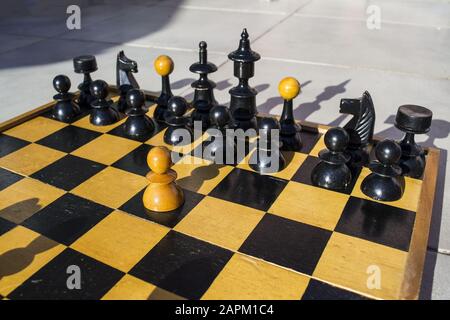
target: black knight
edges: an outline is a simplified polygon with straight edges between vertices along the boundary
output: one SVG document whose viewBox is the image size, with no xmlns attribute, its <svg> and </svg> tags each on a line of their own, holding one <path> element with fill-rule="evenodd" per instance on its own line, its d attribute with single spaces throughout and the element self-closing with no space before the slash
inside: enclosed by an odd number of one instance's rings
<svg viewBox="0 0 450 320">
<path fill-rule="evenodd" d="M 118 104 L 118 111 L 124 112 L 127 107 L 126 96 L 129 90 L 134 89 L 139 89 L 139 85 L 133 75 L 133 73 L 138 73 L 138 67 L 136 61 L 132 60 L 125 56 L 124 51 L 120 51 L 117 56 L 116 71 L 116 85 L 120 92 L 120 96 Z"/>
</svg>

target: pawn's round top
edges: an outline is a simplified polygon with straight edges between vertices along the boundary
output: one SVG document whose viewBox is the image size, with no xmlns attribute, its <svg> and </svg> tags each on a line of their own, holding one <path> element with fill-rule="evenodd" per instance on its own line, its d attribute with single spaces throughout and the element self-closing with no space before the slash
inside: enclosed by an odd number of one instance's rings
<svg viewBox="0 0 450 320">
<path fill-rule="evenodd" d="M 226 126 L 229 122 L 231 117 L 229 109 L 225 106 L 219 105 L 213 107 L 210 111 L 210 120 L 212 124 L 220 128 L 222 128 Z"/>
<path fill-rule="evenodd" d="M 53 86 L 56 91 L 60 93 L 67 93 L 69 90 L 71 86 L 71 82 L 69 78 L 65 75 L 57 75 L 53 80 Z"/>
<path fill-rule="evenodd" d="M 200 41 L 199 44 L 199 49 L 206 49 L 207 47 L 207 43 L 204 41 Z"/>
<path fill-rule="evenodd" d="M 386 139 L 378 143 L 375 149 L 375 155 L 377 159 L 378 160 L 379 160 L 381 164 L 386 165 L 393 165 L 397 163 L 400 159 L 401 155 L 401 148 L 398 143 L 392 140 Z"/>
<path fill-rule="evenodd" d="M 347 146 L 349 142 L 349 136 L 346 130 L 342 128 L 338 127 L 334 128 L 331 128 L 325 133 L 324 140 L 327 149 L 333 152 L 343 152 Z"/>
<path fill-rule="evenodd" d="M 171 155 L 169 150 L 163 146 L 152 147 L 147 156 L 147 161 L 148 165 L 152 172 L 158 174 L 162 174 L 167 173 L 172 165 Z"/>
<path fill-rule="evenodd" d="M 267 132 L 270 133 L 270 130 L 275 129 L 280 129 L 279 122 L 274 118 L 270 117 L 261 118 L 258 124 L 258 128 Z"/>
<path fill-rule="evenodd" d="M 403 131 L 414 133 L 425 133 L 429 131 L 431 125 L 432 119 L 432 111 L 424 107 L 416 105 L 403 105 L 398 108 L 395 123 L 396 127 Z"/>
<path fill-rule="evenodd" d="M 168 110 L 173 113 L 174 116 L 178 117 L 182 117 L 186 112 L 188 108 L 188 104 L 186 100 L 182 97 L 178 96 L 173 96 L 175 97 L 170 98 L 168 102 Z"/>
<path fill-rule="evenodd" d="M 161 76 L 166 76 L 172 73 L 174 67 L 174 63 L 173 61 L 169 56 L 165 55 L 160 55 L 155 59 L 154 63 L 154 67 L 157 73 Z"/>
<path fill-rule="evenodd" d="M 298 80 L 293 77 L 285 77 L 285 78 L 281 80 L 278 86 L 278 90 L 282 98 L 286 100 L 291 100 L 298 96 L 299 93 L 301 89 L 300 82 L 299 84 Z"/>
<path fill-rule="evenodd" d="M 132 108 L 140 108 L 144 105 L 145 101 L 145 96 L 142 90 L 136 89 L 132 89 L 130 90 L 129 90 L 126 96 L 126 100 L 129 107 L 130 106 Z"/>
<path fill-rule="evenodd" d="M 98 99 L 104 99 L 107 97 L 108 93 L 108 85 L 105 81 L 101 80 L 96 80 L 92 82 L 90 86 L 90 91 L 93 96 Z"/>
<path fill-rule="evenodd" d="M 77 73 L 88 73 L 93 72 L 97 70 L 97 64 L 95 56 L 91 55 L 84 55 L 76 57 L 73 60 L 74 67 L 74 71 Z"/>
</svg>

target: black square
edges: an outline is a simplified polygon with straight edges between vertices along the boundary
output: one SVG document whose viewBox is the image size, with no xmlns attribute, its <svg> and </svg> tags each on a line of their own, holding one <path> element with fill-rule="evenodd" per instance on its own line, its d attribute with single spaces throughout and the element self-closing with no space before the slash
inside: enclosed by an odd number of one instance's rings
<svg viewBox="0 0 450 320">
<path fill-rule="evenodd" d="M 147 157 L 148 153 L 153 147 L 146 144 L 142 144 L 137 148 L 132 151 L 120 159 L 115 162 L 112 166 L 126 171 L 134 173 L 139 175 L 144 176 L 150 171 L 149 167 L 147 163 Z"/>
<path fill-rule="evenodd" d="M 286 185 L 288 181 L 281 179 L 266 175 L 261 175 L 257 173 L 237 168 L 234 168 L 211 192 L 209 195 L 215 197 L 264 211 L 267 211 Z"/>
<path fill-rule="evenodd" d="M 204 197 L 203 195 L 184 189 L 183 191 L 185 200 L 183 205 L 177 209 L 169 212 L 156 212 L 150 211 L 145 208 L 143 204 L 143 195 L 145 188 L 137 194 L 118 209 L 135 215 L 140 217 L 157 223 L 172 228 L 188 214 Z"/>
<path fill-rule="evenodd" d="M 0 134 L 0 157 L 2 157 L 19 149 L 29 144 L 30 144 L 30 142 L 10 136 L 4 134 Z"/>
<path fill-rule="evenodd" d="M 311 174 L 316 165 L 319 164 L 320 160 L 318 157 L 308 155 L 304 162 L 302 164 L 292 178 L 293 181 L 313 186 L 311 179 Z M 354 185 L 355 185 L 361 171 L 361 167 L 351 167 L 350 170 L 352 174 L 352 179 L 350 183 L 347 188 L 343 191 L 336 191 L 345 194 L 349 194 L 352 192 Z"/>
<path fill-rule="evenodd" d="M 1 168 L 0 169 L 0 191 L 15 183 L 23 178 L 23 176 L 17 174 L 9 171 L 5 169 Z"/>
<path fill-rule="evenodd" d="M 321 135 L 319 132 L 315 132 L 311 131 L 301 130 L 300 133 L 302 143 L 302 147 L 300 151 L 302 153 L 309 154 L 320 139 Z"/>
<path fill-rule="evenodd" d="M 233 253 L 227 250 L 202 241 L 171 230 L 129 273 L 132 275 L 154 284 L 159 287 L 189 299 L 199 299 L 204 293 L 231 257 Z"/>
<path fill-rule="evenodd" d="M 96 174 L 105 168 L 106 166 L 102 164 L 86 159 L 75 156 L 69 154 L 44 168 L 34 173 L 31 177 L 65 190 L 69 191 L 76 187 L 83 182 Z"/>
<path fill-rule="evenodd" d="M 350 197 L 337 224 L 335 231 L 392 247 L 401 250 L 408 251 L 415 220 L 415 213 L 411 211 L 372 201 L 354 197 Z"/>
<path fill-rule="evenodd" d="M 62 299 L 66 300 L 73 299 L 77 300 L 82 299 L 98 300 L 103 296 L 123 277 L 124 273 L 98 261 L 80 253 L 68 247 L 60 254 L 42 268 L 11 293 L 8 297 L 13 300 L 26 299 L 47 300 Z M 72 283 L 68 278 L 76 273 L 71 269 L 67 269 L 71 266 L 78 267 L 80 272 L 81 289 L 68 289 L 67 282 Z"/>
<path fill-rule="evenodd" d="M 64 152 L 69 153 L 75 150 L 98 137 L 101 133 L 86 129 L 74 126 L 67 126 L 38 141 L 36 143 Z"/>
<path fill-rule="evenodd" d="M 14 223 L 0 217 L 0 235 L 1 235 L 7 232 L 12 229 L 16 226 Z"/>
<path fill-rule="evenodd" d="M 146 141 L 157 134 L 163 129 L 167 126 L 161 125 L 152 120 L 153 123 L 155 128 L 152 132 L 150 132 L 146 135 L 138 138 L 134 137 L 129 137 L 131 136 L 126 135 L 124 129 L 125 123 L 122 124 L 114 128 L 107 133 L 109 134 L 125 138 L 130 139 L 141 142 L 145 142 Z"/>
<path fill-rule="evenodd" d="M 40 233 L 45 236 L 65 245 L 69 245 L 95 225 L 112 211 L 112 209 L 80 197 L 68 193 L 63 196 L 41 210 L 23 222 L 23 225 L 31 229 Z"/>
<path fill-rule="evenodd" d="M 324 229 L 272 215 L 267 213 L 242 245 L 239 251 L 274 263 L 289 268 L 311 275 L 312 274 L 321 255 L 330 237 L 332 232 Z"/>
<path fill-rule="evenodd" d="M 310 279 L 307 289 L 303 295 L 302 300 L 368 300 L 368 298 L 346 290 L 335 287 L 323 282 L 314 279 Z"/>
</svg>

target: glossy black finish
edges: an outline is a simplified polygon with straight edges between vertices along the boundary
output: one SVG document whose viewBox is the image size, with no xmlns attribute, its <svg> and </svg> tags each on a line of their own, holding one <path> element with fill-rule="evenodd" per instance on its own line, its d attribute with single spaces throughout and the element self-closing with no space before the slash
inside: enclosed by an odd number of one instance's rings
<svg viewBox="0 0 450 320">
<path fill-rule="evenodd" d="M 165 113 L 166 113 L 169 100 L 173 97 L 171 90 L 169 75 L 165 76 L 162 76 L 162 88 L 160 96 L 157 99 L 157 105 L 154 112 L 154 119 L 159 122 L 165 122 Z"/>
<path fill-rule="evenodd" d="M 128 107 L 129 107 L 125 113 L 129 116 L 125 122 L 123 127 L 125 135 L 134 138 L 141 139 L 150 138 L 154 134 L 155 130 L 155 125 L 151 119 L 146 115 L 146 111 L 144 110 L 145 100 L 145 95 L 141 90 L 137 89 L 131 89 L 127 94 L 126 98 Z"/>
<path fill-rule="evenodd" d="M 275 200 L 283 190 L 287 183 L 285 180 L 266 175 L 261 175 L 257 173 L 237 168 L 234 168 L 210 193 L 210 195 L 221 199 L 248 206 L 263 211 L 267 211 Z"/>
<path fill-rule="evenodd" d="M 69 193 L 66 194 L 41 210 L 26 220 L 23 225 L 47 237 L 65 245 L 69 245 L 76 240 L 106 216 L 113 211 L 112 209 Z"/>
<path fill-rule="evenodd" d="M 241 32 L 241 37 L 238 49 L 229 54 L 228 58 L 234 62 L 234 76 L 239 79 L 239 84 L 228 91 L 231 95 L 230 108 L 234 122 L 234 127 L 243 129 L 256 128 L 256 121 L 255 117 L 257 112 L 255 98 L 257 94 L 256 90 L 250 87 L 248 83 L 249 79 L 254 76 L 254 62 L 260 59 L 260 55 L 257 53 L 251 50 L 250 45 L 249 36 L 246 29 Z"/>
<path fill-rule="evenodd" d="M 374 242 L 404 251 L 408 251 L 415 220 L 415 213 L 407 210 L 377 202 L 354 197 L 350 197 L 336 226 L 335 231 Z"/>
<path fill-rule="evenodd" d="M 211 105 L 208 101 L 204 100 L 198 100 L 192 103 L 194 104 L 192 105 L 194 109 L 191 115 L 190 124 L 192 128 L 194 126 L 194 122 L 197 121 L 201 122 L 201 128 L 203 131 L 208 129 L 209 128 L 211 124 L 210 119 L 210 113 Z"/>
<path fill-rule="evenodd" d="M 293 115 L 293 100 L 284 100 L 283 109 L 282 114 L 280 120 L 280 138 L 282 142 L 282 151 L 295 151 L 299 152 L 302 147 L 302 142 L 300 133 L 301 127 L 296 122 Z"/>
<path fill-rule="evenodd" d="M 14 228 L 16 225 L 13 223 L 7 220 L 0 217 L 0 236 Z"/>
<path fill-rule="evenodd" d="M 168 212 L 157 212 L 151 211 L 145 208 L 142 201 L 145 188 L 134 196 L 128 201 L 120 207 L 120 210 L 157 223 L 171 228 L 175 227 L 204 197 L 203 195 L 196 193 L 186 189 L 183 189 L 184 197 L 185 199 L 183 205 L 175 210 Z M 147 171 L 148 173 L 148 166 Z"/>
<path fill-rule="evenodd" d="M 208 78 L 208 74 L 212 73 L 217 71 L 217 66 L 207 60 L 207 44 L 204 40 L 199 43 L 199 61 L 191 65 L 189 69 L 191 72 L 199 74 L 199 79 L 191 84 L 191 87 L 195 89 L 194 96 L 192 103 L 193 107 L 196 108 L 196 103 L 200 100 L 206 101 L 208 108 L 209 109 L 215 105 L 217 105 L 217 101 L 215 100 L 213 90 L 216 86 L 216 84 Z"/>
<path fill-rule="evenodd" d="M 111 165 L 114 167 L 143 176 L 147 174 L 149 170 L 148 165 L 146 160 L 148 153 L 153 146 L 147 144 L 143 144 L 136 148 L 126 155 Z"/>
<path fill-rule="evenodd" d="M 95 56 L 91 55 L 83 55 L 74 58 L 73 60 L 74 68 L 74 72 L 84 74 L 83 82 L 78 85 L 78 89 L 80 90 L 80 95 L 78 101 L 79 106 L 83 109 L 90 109 L 92 103 L 94 98 L 91 94 L 90 90 L 90 86 L 92 82 L 92 77 L 91 79 L 90 73 L 97 71 L 97 64 Z"/>
<path fill-rule="evenodd" d="M 68 247 L 60 254 L 34 274 L 8 296 L 11 300 L 45 300 L 59 300 L 57 299 L 76 300 L 86 299 L 93 300 L 98 300 L 103 296 L 123 277 L 124 273 L 107 265 L 74 250 Z M 68 289 L 67 282 L 70 275 L 66 271 L 71 264 L 79 267 L 81 272 L 81 290 L 72 289 Z M 38 252 L 34 252 L 32 245 L 38 248 L 40 238 L 39 237 L 27 247 L 29 248 L 20 248 L 24 255 L 29 255 L 31 260 Z"/>
<path fill-rule="evenodd" d="M 36 143 L 64 152 L 69 153 L 88 143 L 101 135 L 101 133 L 94 131 L 82 128 L 75 126 L 69 125 L 42 139 L 36 142 Z"/>
<path fill-rule="evenodd" d="M 93 101 L 91 105 L 93 109 L 90 115 L 90 120 L 91 124 L 99 126 L 103 126 L 112 124 L 118 121 L 120 117 L 118 111 L 112 108 L 112 102 L 107 100 L 107 98 L 109 89 L 107 83 L 102 80 L 97 80 L 91 83 L 90 90 L 92 95 L 95 99 Z"/>
<path fill-rule="evenodd" d="M 344 152 L 349 142 L 349 136 L 346 130 L 339 128 L 331 128 L 326 133 L 324 139 L 325 144 L 328 150 L 325 149 L 320 151 L 319 155 L 320 161 L 314 168 L 311 173 L 311 180 L 313 185 L 336 191 L 343 191 L 347 189 L 352 180 L 352 174 L 350 169 L 347 165 L 348 159 Z"/>
<path fill-rule="evenodd" d="M 23 176 L 17 174 L 5 169 L 1 168 L 0 169 L 0 191 L 8 187 L 23 178 Z"/>
<path fill-rule="evenodd" d="M 139 85 L 133 75 L 133 73 L 138 73 L 138 67 L 137 62 L 128 58 L 124 53 L 124 51 L 120 51 L 117 56 L 116 65 L 116 85 L 120 92 L 120 97 L 118 103 L 118 110 L 123 113 L 127 108 L 126 96 L 129 90 L 134 89 L 139 89 Z"/>
<path fill-rule="evenodd" d="M 319 281 L 315 279 L 310 279 L 307 287 L 302 297 L 302 300 L 368 300 L 370 299 L 365 297 L 349 291 L 335 287 L 323 282 Z"/>
<path fill-rule="evenodd" d="M 64 75 L 57 75 L 53 80 L 53 85 L 54 89 L 58 92 L 53 98 L 56 102 L 52 109 L 52 117 L 60 121 L 69 123 L 78 116 L 81 112 L 80 107 L 75 103 L 74 98 L 74 94 L 69 92 L 71 85 L 70 79 Z"/>
<path fill-rule="evenodd" d="M 241 246 L 239 252 L 254 256 L 273 263 L 310 275 L 312 274 L 327 243 L 330 237 L 332 232 L 327 230 L 291 220 L 267 213 Z"/>
<path fill-rule="evenodd" d="M 17 138 L 0 133 L 0 157 L 6 156 L 7 155 L 18 150 L 27 145 L 31 143 L 30 142 Z"/>
<path fill-rule="evenodd" d="M 185 235 L 174 231 L 170 231 L 135 267 L 133 267 L 129 274 L 149 282 L 159 287 L 189 299 L 199 299 L 206 291 L 233 254 L 232 252 L 227 250 Z"/>
<path fill-rule="evenodd" d="M 65 190 L 69 191 L 76 187 L 83 182 L 96 174 L 105 168 L 107 166 L 93 161 L 68 154 L 62 158 L 32 174 L 31 177 Z"/>
<path fill-rule="evenodd" d="M 405 132 L 405 136 L 399 143 L 402 150 L 402 155 L 400 161 L 403 175 L 412 177 L 418 179 L 422 177 L 426 163 L 425 153 L 421 146 L 415 142 L 415 134 L 423 134 L 429 131 L 432 121 L 432 113 L 429 109 L 415 105 L 403 105 L 398 108 L 395 124 L 397 128 Z"/>
<path fill-rule="evenodd" d="M 193 134 L 192 130 L 188 127 L 189 119 L 184 116 L 188 108 L 187 101 L 183 98 L 178 96 L 174 96 L 169 100 L 166 113 L 165 114 L 165 121 L 168 127 L 164 134 L 164 143 L 171 145 L 181 145 L 188 144 L 192 141 Z M 183 140 L 183 139 L 188 136 L 192 137 L 189 141 Z"/>
<path fill-rule="evenodd" d="M 386 139 L 378 143 L 375 150 L 375 155 L 378 161 L 372 161 L 369 167 L 373 172 L 364 179 L 361 185 L 361 189 L 364 194 L 376 200 L 385 201 L 392 201 L 399 200 L 403 195 L 405 183 L 404 179 L 401 175 L 401 169 L 397 164 L 401 156 L 401 147 L 394 141 Z"/>
</svg>

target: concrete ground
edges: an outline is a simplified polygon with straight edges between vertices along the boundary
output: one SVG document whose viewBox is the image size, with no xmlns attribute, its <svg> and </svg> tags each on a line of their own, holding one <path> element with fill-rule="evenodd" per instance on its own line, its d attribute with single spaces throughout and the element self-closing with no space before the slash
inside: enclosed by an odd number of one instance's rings
<svg viewBox="0 0 450 320">
<path fill-rule="evenodd" d="M 136 77 L 142 88 L 156 91 L 160 90 L 160 81 L 153 69 L 152 62 L 159 54 L 169 54 L 175 62 L 175 69 L 171 77 L 174 94 L 192 97 L 191 83 L 195 77 L 187 68 L 198 59 L 198 41 L 204 40 L 208 42 L 209 59 L 221 67 L 211 77 L 218 85 L 215 93 L 218 101 L 225 104 L 229 101 L 228 89 L 236 82 L 226 54 L 236 49 L 242 28 L 247 27 L 252 43 L 252 48 L 263 56 L 256 64 L 256 76 L 249 82 L 258 90 L 257 103 L 260 112 L 280 113 L 281 106 L 276 84 L 285 76 L 296 76 L 303 85 L 302 93 L 295 102 L 297 118 L 333 125 L 345 124 L 345 118 L 338 114 L 338 101 L 344 97 L 359 97 L 365 89 L 370 91 L 377 111 L 376 133 L 397 139 L 402 134 L 392 126 L 398 105 L 412 103 L 428 107 L 434 111 L 433 127 L 429 133 L 418 138 L 424 145 L 439 147 L 442 151 L 439 177 L 422 298 L 450 299 L 450 256 L 442 254 L 450 249 L 450 201 L 447 151 L 450 146 L 449 132 L 450 102 L 450 2 L 446 0 L 272 0 L 195 0 L 111 1 L 107 0 L 17 1 L 3 0 L 0 15 L 0 122 L 50 101 L 54 93 L 51 82 L 54 75 L 64 73 L 72 79 L 73 89 L 82 78 L 73 72 L 72 57 L 82 54 L 95 54 L 100 68 L 92 77 L 115 83 L 115 56 L 119 50 L 125 50 L 126 55 L 138 62 L 139 72 Z M 70 30 L 66 27 L 67 7 L 71 4 L 78 4 L 81 9 L 81 30 Z M 379 29 L 368 28 L 367 21 L 373 11 L 379 10 L 381 20 Z"/>
</svg>

